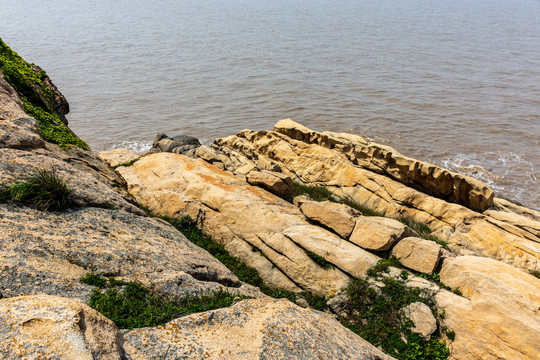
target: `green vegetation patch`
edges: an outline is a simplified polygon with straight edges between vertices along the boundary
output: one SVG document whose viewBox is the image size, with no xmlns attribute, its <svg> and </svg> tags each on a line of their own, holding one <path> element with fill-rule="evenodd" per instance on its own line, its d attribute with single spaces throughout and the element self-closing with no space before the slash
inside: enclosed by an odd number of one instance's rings
<svg viewBox="0 0 540 360">
<path fill-rule="evenodd" d="M 540 271 L 536 270 L 534 271 L 529 272 L 534 276 L 540 279 Z"/>
<path fill-rule="evenodd" d="M 63 119 L 54 108 L 54 94 L 45 81 L 48 77 L 44 70 L 37 71 L 8 46 L 0 39 L 0 68 L 6 81 L 16 90 L 24 105 L 25 112 L 39 121 L 40 134 L 44 140 L 57 144 L 62 148 L 65 149 L 72 145 L 85 149 L 89 148 L 87 144 L 76 136 L 66 125 Z"/>
<path fill-rule="evenodd" d="M 55 172 L 41 170 L 23 180 L 23 181 L 16 183 L 7 188 L 0 190 L 0 199 L 4 201 L 10 201 L 20 203 L 44 211 L 61 211 L 69 208 L 75 205 L 71 190 L 67 186 L 63 180 L 57 176 Z"/>
<path fill-rule="evenodd" d="M 374 345 L 381 348 L 388 354 L 398 359 L 415 359 L 419 360 L 438 359 L 447 359 L 450 354 L 445 341 L 436 340 L 440 335 L 440 330 L 434 333 L 429 341 L 427 341 L 411 330 L 413 323 L 404 314 L 401 310 L 408 305 L 414 302 L 423 302 L 433 310 L 437 309 L 434 302 L 431 298 L 431 294 L 416 288 L 407 288 L 402 279 L 398 280 L 387 277 L 377 278 L 384 286 L 380 288 L 374 288 L 367 280 L 353 279 L 346 291 L 348 299 L 345 308 L 345 315 L 340 318 L 342 324 Z"/>
<path fill-rule="evenodd" d="M 99 287 L 92 294 L 88 305 L 93 308 L 111 320 L 121 329 L 128 329 L 161 325 L 176 318 L 187 315 L 231 306 L 236 301 L 247 297 L 234 295 L 224 291 L 219 291 L 196 297 L 191 296 L 175 299 L 167 299 L 161 296 L 151 289 L 147 288 L 136 282 L 127 282 L 115 280 L 114 278 L 106 279 L 91 273 L 81 278 L 81 282 Z"/>
</svg>

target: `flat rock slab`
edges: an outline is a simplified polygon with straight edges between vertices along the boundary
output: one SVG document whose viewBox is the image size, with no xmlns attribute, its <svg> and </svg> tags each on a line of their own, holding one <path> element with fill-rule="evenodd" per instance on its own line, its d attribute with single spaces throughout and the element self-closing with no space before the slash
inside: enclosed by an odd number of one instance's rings
<svg viewBox="0 0 540 360">
<path fill-rule="evenodd" d="M 114 323 L 78 300 L 46 295 L 36 295 L 10 298 L 0 300 L 0 356 L 4 359 L 69 359 L 96 360 L 147 359 L 135 349 L 126 343 Z"/>
<path fill-rule="evenodd" d="M 355 227 L 350 237 L 350 241 L 365 249 L 376 251 L 385 251 L 390 249 L 403 238 L 416 235 L 416 233 L 401 222 L 393 219 L 381 217 L 364 217 L 356 219 Z"/>
<path fill-rule="evenodd" d="M 172 226 L 159 220 L 118 211 L 95 208 L 79 209 L 63 213 L 55 212 L 44 212 L 12 205 L 0 205 L 0 291 L 5 297 L 41 293 L 77 298 L 87 302 L 94 287 L 80 283 L 80 277 L 92 271 L 102 276 L 114 276 L 129 281 L 138 281 L 148 286 L 156 285 L 160 293 L 173 297 L 199 294 L 222 289 L 250 296 L 264 296 L 251 286 L 240 283 L 235 275 L 207 252 L 190 242 Z"/>
<path fill-rule="evenodd" d="M 133 344 L 141 353 L 152 359 L 168 358 L 195 359 L 233 359 L 237 360 L 268 359 L 338 359 L 387 360 L 392 359 L 358 336 L 345 328 L 331 316 L 317 311 L 303 309 L 286 300 L 245 300 L 231 307 L 193 315 L 174 320 L 161 327 L 130 330 L 125 335 L 126 340 Z"/>
<path fill-rule="evenodd" d="M 292 179 L 288 176 L 284 174 L 265 170 L 261 171 L 252 171 L 247 174 L 246 179 L 247 182 L 252 185 L 259 186 L 282 198 L 287 199 L 291 198 L 294 192 L 294 187 Z"/>
<path fill-rule="evenodd" d="M 294 202 L 305 216 L 311 220 L 316 222 L 334 231 L 344 239 L 348 239 L 354 229 L 357 217 L 362 217 L 361 213 L 346 205 L 327 201 L 319 202 L 311 200 L 305 196 L 298 196 L 300 197 L 295 197 Z"/>
<path fill-rule="evenodd" d="M 463 256 L 444 260 L 440 274 L 441 282 L 453 288 L 458 288 L 463 294 L 463 298 L 447 291 L 440 291 L 435 298 L 440 311 L 444 310 L 446 315 L 443 324 L 456 333 L 455 341 L 451 343 L 452 357 L 459 360 L 474 359 L 514 359 L 519 360 L 540 359 L 540 280 L 526 272 L 504 263 L 490 259 L 472 256 Z"/>
<path fill-rule="evenodd" d="M 115 149 L 104 151 L 99 153 L 98 156 L 106 162 L 112 167 L 119 166 L 123 164 L 127 164 L 140 158 L 141 156 L 127 149 L 119 148 L 121 149 Z"/>
<path fill-rule="evenodd" d="M 408 237 L 399 241 L 394 247 L 391 254 L 399 260 L 403 266 L 416 271 L 428 274 L 432 274 L 438 265 L 442 252 L 442 246 L 432 241 L 427 240 L 415 237 Z"/>
</svg>

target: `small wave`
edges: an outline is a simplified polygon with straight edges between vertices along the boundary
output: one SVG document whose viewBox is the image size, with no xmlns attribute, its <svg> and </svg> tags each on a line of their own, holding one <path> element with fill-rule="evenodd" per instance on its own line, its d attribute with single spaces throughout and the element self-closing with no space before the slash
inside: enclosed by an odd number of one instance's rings
<svg viewBox="0 0 540 360">
<path fill-rule="evenodd" d="M 537 207 L 539 202 L 537 190 L 538 186 L 537 171 L 534 164 L 524 159 L 515 153 L 499 151 L 491 152 L 447 155 L 433 162 L 452 171 L 470 176 L 484 182 L 495 191 L 498 196 L 502 196 L 515 201 L 526 204 L 530 206 Z"/>
<path fill-rule="evenodd" d="M 112 149 L 123 148 L 127 149 L 134 152 L 138 154 L 142 154 L 148 152 L 153 144 L 151 142 L 139 141 L 124 141 L 120 144 L 119 144 L 112 146 Z"/>
</svg>

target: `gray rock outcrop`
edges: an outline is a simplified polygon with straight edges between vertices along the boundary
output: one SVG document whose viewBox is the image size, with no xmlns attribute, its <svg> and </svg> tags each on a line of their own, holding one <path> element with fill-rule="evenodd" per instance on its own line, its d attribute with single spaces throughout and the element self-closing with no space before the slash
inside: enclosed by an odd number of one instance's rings
<svg viewBox="0 0 540 360">
<path fill-rule="evenodd" d="M 168 353 L 183 359 L 236 359 L 240 360 L 263 359 L 297 359 L 388 360 L 392 359 L 355 334 L 345 328 L 329 315 L 316 311 L 303 309 L 285 300 L 245 300 L 229 308 L 189 316 L 171 321 L 162 327 L 131 330 L 125 334 L 126 340 L 133 344 L 139 351 L 151 359 L 167 358 Z"/>
</svg>

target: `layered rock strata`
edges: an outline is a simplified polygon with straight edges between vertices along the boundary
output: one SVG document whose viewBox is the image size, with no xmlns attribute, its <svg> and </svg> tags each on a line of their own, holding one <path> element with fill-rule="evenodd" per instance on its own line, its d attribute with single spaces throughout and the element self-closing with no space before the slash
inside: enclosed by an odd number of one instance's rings
<svg viewBox="0 0 540 360">
<path fill-rule="evenodd" d="M 310 144 L 316 144 L 331 149 L 335 149 L 343 154 L 356 165 L 369 170 L 386 176 L 431 195 L 442 198 L 447 201 L 459 203 L 476 211 L 483 212 L 493 205 L 494 192 L 485 184 L 473 178 L 438 167 L 438 166 L 406 157 L 390 147 L 367 141 L 360 137 L 345 133 L 317 132 L 310 129 L 289 119 L 285 119 L 278 122 L 274 127 L 274 131 L 286 135 L 292 139 L 298 140 Z"/>
<path fill-rule="evenodd" d="M 160 153 L 145 156 L 131 166 L 117 168 L 129 185 L 129 190 L 139 202 L 157 214 L 175 217 L 187 215 L 197 221 L 202 230 L 224 245 L 229 252 L 257 270 L 261 276 L 270 286 L 297 292 L 303 289 L 326 295 L 347 286 L 348 276 L 363 277 L 380 258 L 326 230 L 310 224 L 299 210 L 292 204 L 258 187 L 250 185 L 244 181 L 201 160 L 195 160 L 179 154 Z M 311 252 L 328 260 L 335 268 L 330 269 L 322 267 L 312 260 L 307 252 Z"/>
<path fill-rule="evenodd" d="M 457 254 L 473 254 L 494 258 L 525 269 L 531 270 L 540 269 L 540 239 L 536 236 L 540 223 L 527 212 L 516 214 L 514 206 L 499 210 L 495 213 L 489 209 L 484 215 L 459 204 L 448 202 L 420 191 L 362 166 L 336 145 L 332 148 L 298 140 L 274 131 L 256 131 L 245 130 L 235 135 L 215 140 L 215 151 L 223 153 L 235 153 L 235 159 L 243 159 L 226 162 L 224 168 L 235 173 L 234 165 L 252 163 L 253 168 L 264 168 L 270 165 L 279 168 L 294 180 L 310 185 L 324 186 L 342 197 L 350 199 L 361 205 L 377 211 L 389 217 L 409 217 L 415 220 L 429 225 L 440 239 L 450 243 L 449 248 Z M 320 138 L 329 138 L 326 134 Z"/>
</svg>

